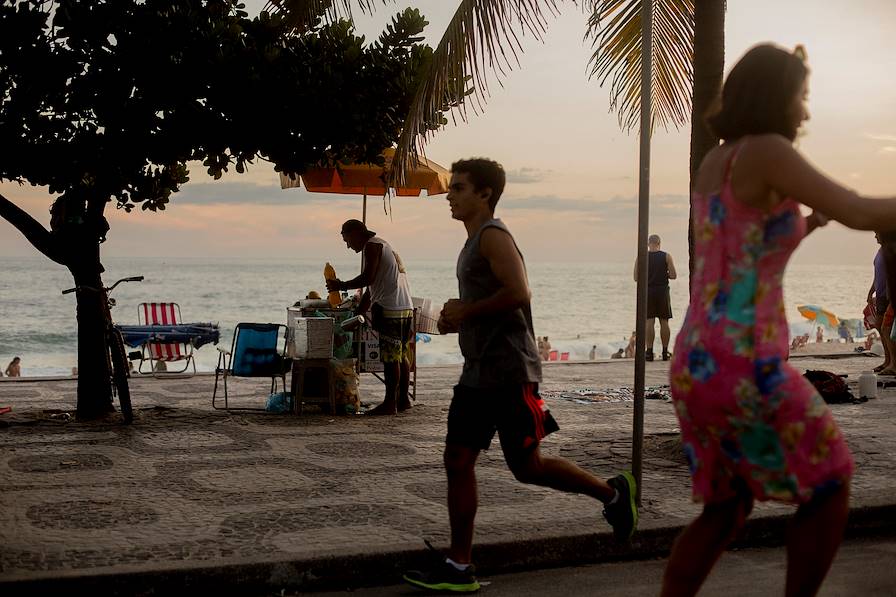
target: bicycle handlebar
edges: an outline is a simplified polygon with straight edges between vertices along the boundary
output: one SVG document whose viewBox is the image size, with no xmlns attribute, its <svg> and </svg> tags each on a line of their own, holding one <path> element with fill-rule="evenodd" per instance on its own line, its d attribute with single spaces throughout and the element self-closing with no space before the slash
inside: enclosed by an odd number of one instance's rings
<svg viewBox="0 0 896 597">
<path fill-rule="evenodd" d="M 117 280 L 116 282 L 109 287 L 104 287 L 103 290 L 107 293 L 111 292 L 114 288 L 122 282 L 138 282 L 144 280 L 144 276 L 134 276 Z M 89 286 L 76 286 L 78 287 L 67 289 L 62 291 L 63 295 L 78 291 L 86 290 L 94 292 L 100 292 L 100 290 Z"/>
</svg>

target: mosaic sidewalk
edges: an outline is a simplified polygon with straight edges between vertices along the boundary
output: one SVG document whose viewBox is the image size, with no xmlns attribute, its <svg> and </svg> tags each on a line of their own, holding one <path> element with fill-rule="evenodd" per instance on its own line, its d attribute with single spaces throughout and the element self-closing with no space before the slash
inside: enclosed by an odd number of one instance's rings
<svg viewBox="0 0 896 597">
<path fill-rule="evenodd" d="M 152 586 L 152 575 L 194 569 L 211 576 L 215 570 L 284 563 L 283 578 L 266 569 L 266 587 L 300 585 L 308 580 L 310 562 L 358 560 L 386 555 L 419 553 L 423 537 L 438 545 L 446 545 L 448 528 L 441 454 L 448 405 L 457 367 L 421 369 L 417 407 L 397 417 L 327 416 L 308 409 L 305 415 L 239 414 L 211 410 L 212 376 L 173 380 L 133 379 L 132 388 L 137 420 L 130 428 L 111 423 L 79 423 L 66 418 L 75 401 L 75 380 L 0 382 L 0 406 L 13 406 L 13 412 L 0 417 L 0 589 L 26 589 L 31 581 L 87 577 L 143 575 Z M 543 443 L 545 453 L 563 455 L 603 477 L 629 465 L 632 403 L 621 398 L 604 402 L 565 399 L 577 394 L 621 396 L 613 389 L 631 385 L 631 362 L 561 364 L 547 367 L 543 389 L 562 430 Z M 588 536 L 605 543 L 610 531 L 593 500 L 517 483 L 506 469 L 499 448 L 482 455 L 478 471 L 481 504 L 477 518 L 477 546 L 505 545 Z M 835 416 L 846 434 L 857 462 L 853 504 L 855 508 L 888 507 L 896 501 L 896 389 L 885 389 L 879 399 L 863 404 L 833 406 Z M 646 534 L 683 525 L 698 512 L 690 502 L 687 470 L 679 451 L 676 423 L 670 404 L 661 399 L 647 401 L 645 423 L 643 528 Z M 849 374 L 853 384 L 869 360 L 856 357 L 834 361 L 794 360 L 797 367 L 829 369 Z M 236 404 L 262 405 L 269 384 L 243 379 L 232 384 Z M 378 402 L 382 387 L 373 377 L 363 376 L 364 401 Z M 664 363 L 648 363 L 648 386 L 664 384 Z M 757 517 L 772 517 L 790 512 L 785 506 L 759 505 Z"/>
</svg>

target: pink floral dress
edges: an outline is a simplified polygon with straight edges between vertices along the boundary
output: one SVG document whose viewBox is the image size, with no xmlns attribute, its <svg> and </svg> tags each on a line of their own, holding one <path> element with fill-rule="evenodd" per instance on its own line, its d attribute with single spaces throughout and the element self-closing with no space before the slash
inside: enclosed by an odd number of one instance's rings
<svg viewBox="0 0 896 597">
<path fill-rule="evenodd" d="M 721 192 L 706 196 L 694 193 L 695 263 L 689 309 L 676 343 L 670 373 L 672 395 L 681 429 L 684 449 L 692 475 L 694 500 L 707 503 L 720 502 L 747 491 L 757 499 L 803 503 L 816 494 L 848 482 L 853 470 L 852 456 L 826 404 L 808 381 L 787 362 L 789 339 L 781 285 L 787 261 L 807 231 L 797 202 L 787 198 L 768 213 L 736 201 L 730 183 L 730 166 L 741 146 L 734 149 L 727 165 Z"/>
</svg>

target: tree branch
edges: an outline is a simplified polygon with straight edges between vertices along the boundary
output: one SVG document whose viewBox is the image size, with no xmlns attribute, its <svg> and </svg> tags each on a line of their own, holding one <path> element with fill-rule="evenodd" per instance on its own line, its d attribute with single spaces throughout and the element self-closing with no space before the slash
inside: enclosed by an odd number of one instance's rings
<svg viewBox="0 0 896 597">
<path fill-rule="evenodd" d="M 49 231 L 29 214 L 0 194 L 0 217 L 6 220 L 21 232 L 26 239 L 39 251 L 52 260 L 62 265 L 66 265 L 64 257 L 65 253 L 59 250 L 58 244 Z"/>
</svg>

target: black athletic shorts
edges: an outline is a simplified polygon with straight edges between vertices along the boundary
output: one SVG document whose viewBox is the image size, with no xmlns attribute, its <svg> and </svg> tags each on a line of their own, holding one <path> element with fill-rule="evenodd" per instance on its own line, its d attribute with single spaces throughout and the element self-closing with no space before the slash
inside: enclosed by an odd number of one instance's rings
<svg viewBox="0 0 896 597">
<path fill-rule="evenodd" d="M 492 388 L 476 388 L 460 385 L 454 386 L 454 394 L 449 411 L 446 444 L 457 445 L 477 450 L 487 450 L 497 430 L 504 452 L 527 451 L 535 448 L 545 436 L 560 429 L 539 395 L 537 382 Z"/>
<path fill-rule="evenodd" d="M 662 287 L 648 287 L 647 292 L 647 301 L 646 318 L 651 319 L 651 318 L 670 319 L 672 318 L 670 295 L 670 290 L 667 285 Z"/>
</svg>

